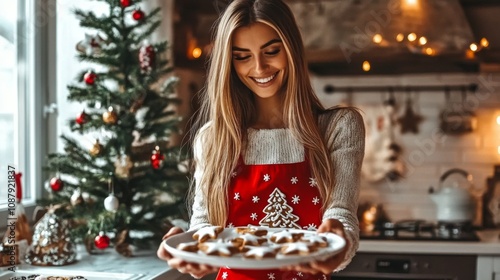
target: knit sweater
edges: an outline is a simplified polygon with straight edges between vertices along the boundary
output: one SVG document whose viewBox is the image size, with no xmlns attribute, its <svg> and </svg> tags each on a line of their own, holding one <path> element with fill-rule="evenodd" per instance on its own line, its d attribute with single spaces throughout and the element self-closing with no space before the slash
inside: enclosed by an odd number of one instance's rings
<svg viewBox="0 0 500 280">
<path fill-rule="evenodd" d="M 338 108 L 329 110 L 319 116 L 318 124 L 320 132 L 324 134 L 326 144 L 330 153 L 330 158 L 335 174 L 335 186 L 332 187 L 334 201 L 326 209 L 323 215 L 323 219 L 337 219 L 343 224 L 346 235 L 350 245 L 344 261 L 336 271 L 343 269 L 351 260 L 357 251 L 359 243 L 359 228 L 357 216 L 361 164 L 363 159 L 365 134 L 364 123 L 361 115 L 356 110 L 347 108 Z M 294 163 L 304 161 L 304 146 L 294 138 L 289 129 L 285 128 L 275 129 L 250 129 L 248 131 L 248 142 L 244 157 L 245 164 L 271 164 Z M 199 183 L 203 173 L 202 168 L 197 167 L 194 175 L 196 188 L 190 224 L 190 230 L 195 230 L 208 225 L 208 221 L 205 202 L 201 193 Z M 194 156 L 201 161 L 202 147 L 201 142 L 196 142 L 194 148 Z"/>
</svg>

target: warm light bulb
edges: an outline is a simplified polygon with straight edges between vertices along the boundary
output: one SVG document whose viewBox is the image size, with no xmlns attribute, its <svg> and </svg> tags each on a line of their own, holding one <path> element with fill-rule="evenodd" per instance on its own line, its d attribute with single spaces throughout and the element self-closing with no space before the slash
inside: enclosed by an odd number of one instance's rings
<svg viewBox="0 0 500 280">
<path fill-rule="evenodd" d="M 415 41 L 417 39 L 417 35 L 415 33 L 412 33 L 408 34 L 408 40 L 411 42 Z"/>
<path fill-rule="evenodd" d="M 470 44 L 470 48 L 469 46 L 470 50 L 472 50 L 474 52 L 475 52 L 479 49 L 478 48 L 477 44 L 474 43 Z"/>
<path fill-rule="evenodd" d="M 406 4 L 409 5 L 413 6 L 417 5 L 418 1 L 419 0 L 406 0 Z"/>
<path fill-rule="evenodd" d="M 197 47 L 192 50 L 192 54 L 193 58 L 195 58 L 196 59 L 200 57 L 202 53 L 202 50 L 198 47 Z"/>
<path fill-rule="evenodd" d="M 398 42 L 402 42 L 404 39 L 404 34 L 400 33 L 398 35 L 397 33 L 396 39 Z"/>
<path fill-rule="evenodd" d="M 429 55 L 430 56 L 434 55 L 435 53 L 434 49 L 433 49 L 429 47 L 427 48 L 425 48 L 425 54 Z"/>
<path fill-rule="evenodd" d="M 483 47 L 487 48 L 489 46 L 489 42 L 486 38 L 482 38 L 480 41 L 480 45 Z"/>
<path fill-rule="evenodd" d="M 498 117 L 497 115 L 496 121 L 499 126 L 500 124 L 500 114 Z"/>
<path fill-rule="evenodd" d="M 380 34 L 376 34 L 372 37 L 374 38 L 372 39 L 374 43 L 379 44 L 381 43 L 383 38 L 382 37 Z"/>
<path fill-rule="evenodd" d="M 419 38 L 419 43 L 420 45 L 424 45 L 428 42 L 427 41 L 426 37 L 423 36 Z"/>
<path fill-rule="evenodd" d="M 362 69 L 366 72 L 370 71 L 371 67 L 370 63 L 368 61 L 364 61 L 362 65 Z"/>
<path fill-rule="evenodd" d="M 498 146 L 497 149 L 498 154 L 500 154 L 500 146 Z"/>
</svg>

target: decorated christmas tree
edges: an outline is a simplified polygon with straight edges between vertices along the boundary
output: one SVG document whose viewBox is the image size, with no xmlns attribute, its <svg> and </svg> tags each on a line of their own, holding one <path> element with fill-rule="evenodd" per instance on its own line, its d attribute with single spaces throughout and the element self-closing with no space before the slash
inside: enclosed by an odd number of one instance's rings
<svg viewBox="0 0 500 280">
<path fill-rule="evenodd" d="M 113 246 L 120 254 L 128 256 L 132 254 L 131 245 L 146 245 L 152 240 L 158 241 L 171 225 L 173 219 L 184 218 L 184 199 L 188 184 L 187 164 L 189 152 L 173 139 L 180 139 L 180 118 L 175 111 L 178 101 L 175 95 L 176 78 L 167 56 L 167 42 L 151 42 L 152 34 L 160 26 L 159 7 L 148 13 L 140 9 L 142 0 L 97 0 L 109 6 L 108 13 L 98 17 L 94 12 L 75 8 L 74 12 L 81 26 L 89 31 L 76 46 L 78 59 L 96 67 L 82 69 L 68 88 L 68 101 L 82 103 L 83 111 L 75 112 L 75 118 L 68 121 L 69 127 L 73 133 L 61 136 L 64 144 L 64 152 L 48 155 L 48 169 L 50 173 L 46 187 L 49 192 L 48 198 L 40 202 L 45 205 L 64 205 L 58 213 L 71 222 L 70 233 L 76 242 L 84 242 L 89 252 Z M 82 144 L 81 138 L 92 135 L 95 142 L 90 148 Z"/>
</svg>

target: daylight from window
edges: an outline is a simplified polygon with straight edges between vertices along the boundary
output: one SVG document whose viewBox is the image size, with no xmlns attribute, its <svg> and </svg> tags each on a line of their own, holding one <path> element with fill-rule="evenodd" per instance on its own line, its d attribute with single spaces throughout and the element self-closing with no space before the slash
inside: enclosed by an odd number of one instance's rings
<svg viewBox="0 0 500 280">
<path fill-rule="evenodd" d="M 0 53 L 2 58 L 0 61 L 0 123 L 0 186 L 0 204 L 6 203 L 7 195 L 7 183 L 8 185 L 7 170 L 9 165 L 15 166 L 18 161 L 16 151 L 18 148 L 16 139 L 18 138 L 16 129 L 17 125 L 18 111 L 17 71 L 16 66 L 17 57 L 16 36 L 16 20 L 17 10 L 16 1 L 4 1 L 0 10 Z"/>
</svg>

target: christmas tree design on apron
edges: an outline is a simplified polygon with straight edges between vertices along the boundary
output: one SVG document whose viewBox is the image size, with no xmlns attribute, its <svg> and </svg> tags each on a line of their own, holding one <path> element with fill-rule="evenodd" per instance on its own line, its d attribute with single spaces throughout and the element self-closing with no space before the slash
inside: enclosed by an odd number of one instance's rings
<svg viewBox="0 0 500 280">
<path fill-rule="evenodd" d="M 229 191 L 229 206 L 227 227 L 254 225 L 266 226 L 274 228 L 292 228 L 310 230 L 316 230 L 321 223 L 322 214 L 321 209 L 322 205 L 316 181 L 311 175 L 307 160 L 297 163 L 275 164 L 264 164 L 246 165 L 240 159 L 240 163 L 231 176 L 231 181 Z M 252 279 L 273 280 L 298 280 L 303 279 L 317 280 L 329 279 L 326 275 L 321 274 L 315 275 L 291 271 L 282 271 L 278 269 L 266 270 L 249 270 L 221 268 L 217 277 L 218 280 L 248 280 Z"/>
</svg>

